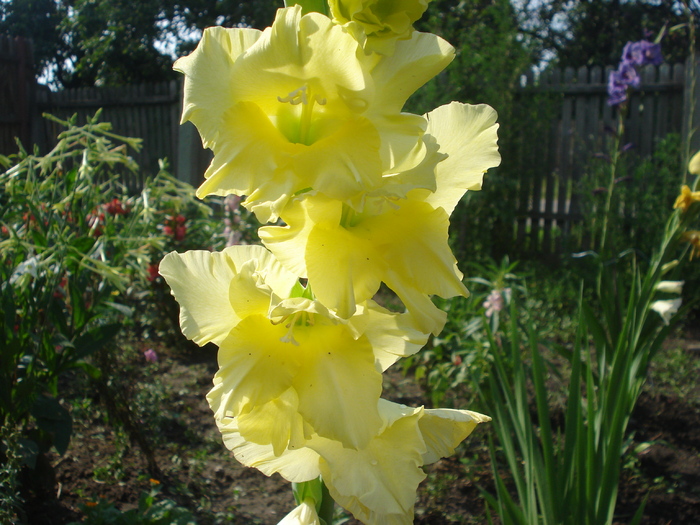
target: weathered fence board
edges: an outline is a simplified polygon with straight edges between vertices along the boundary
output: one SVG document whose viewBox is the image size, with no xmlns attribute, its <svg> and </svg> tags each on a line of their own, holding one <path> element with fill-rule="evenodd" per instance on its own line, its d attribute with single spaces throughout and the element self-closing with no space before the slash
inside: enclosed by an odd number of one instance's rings
<svg viewBox="0 0 700 525">
<path fill-rule="evenodd" d="M 177 158 L 179 127 L 179 112 L 181 93 L 179 83 L 174 82 L 103 88 L 81 88 L 56 92 L 40 91 L 36 99 L 39 112 L 51 114 L 62 119 L 67 119 L 77 113 L 79 125 L 95 114 L 98 109 L 103 108 L 101 120 L 112 124 L 113 131 L 118 134 L 143 139 L 141 152 L 130 152 L 144 172 L 137 175 L 135 179 L 125 181 L 129 187 L 141 184 L 144 174 L 154 174 L 158 169 L 158 159 L 167 158 L 173 168 Z M 46 144 L 50 145 L 60 131 L 60 125 L 44 119 L 43 138 Z"/>
<path fill-rule="evenodd" d="M 16 152 L 17 148 L 15 137 L 19 138 L 25 148 L 30 147 L 32 140 L 30 124 L 35 85 L 31 42 L 23 38 L 0 35 L 0 153 L 6 154 Z"/>
<path fill-rule="evenodd" d="M 581 183 L 588 176 L 593 154 L 606 153 L 612 132 L 618 129 L 619 108 L 607 105 L 607 79 L 612 68 L 582 68 L 548 71 L 537 78 L 533 74 L 524 75 L 515 102 L 524 106 L 538 103 L 542 95 L 550 95 L 552 131 L 548 136 L 534 134 L 505 147 L 504 154 L 511 156 L 507 173 L 518 178 L 519 193 L 514 202 L 516 212 L 513 251 L 545 255 L 560 253 L 563 241 L 582 218 L 579 200 Z M 641 87 L 631 95 L 625 120 L 622 144 L 632 145 L 628 159 L 631 164 L 652 154 L 657 143 L 670 132 L 681 133 L 688 119 L 688 109 L 685 67 L 681 64 L 673 65 L 664 64 L 658 67 L 648 66 L 643 70 Z M 537 170 L 528 167 L 530 162 L 538 162 Z"/>
<path fill-rule="evenodd" d="M 612 68 L 549 69 L 538 76 L 531 72 L 524 75 L 515 95 L 514 115 L 508 125 L 522 126 L 514 143 L 502 142 L 503 172 L 512 177 L 514 217 L 509 251 L 516 253 L 553 254 L 560 253 L 582 219 L 580 200 L 581 183 L 588 176 L 591 158 L 597 152 L 605 151 L 609 130 L 617 128 L 618 109 L 607 105 L 607 79 Z M 142 168 L 142 173 L 124 182 L 135 189 L 143 182 L 143 176 L 157 172 L 159 159 L 167 157 L 171 170 L 181 179 L 198 186 L 212 155 L 203 149 L 197 132 L 191 124 L 179 125 L 182 101 L 182 81 L 104 88 L 83 88 L 60 91 L 36 90 L 31 67 L 31 44 L 23 40 L 0 36 L 0 153 L 16 152 L 13 137 L 18 135 L 27 148 L 33 141 L 48 149 L 61 129 L 54 123 L 36 117 L 44 111 L 65 119 L 77 113 L 79 124 L 103 107 L 102 120 L 111 122 L 115 133 L 144 139 L 142 152 L 132 154 Z M 649 66 L 642 72 L 642 88 L 630 98 L 623 141 L 634 145 L 632 157 L 642 158 L 651 154 L 659 140 L 672 132 L 685 134 L 698 127 L 700 82 L 691 83 L 684 64 Z M 700 148 L 700 133 L 696 133 L 691 140 L 691 151 Z M 528 127 L 528 118 L 538 121 L 536 126 Z"/>
</svg>

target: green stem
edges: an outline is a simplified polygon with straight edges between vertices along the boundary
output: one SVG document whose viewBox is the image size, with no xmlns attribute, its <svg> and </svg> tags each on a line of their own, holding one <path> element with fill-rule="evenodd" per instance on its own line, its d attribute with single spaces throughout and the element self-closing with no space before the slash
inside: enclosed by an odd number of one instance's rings
<svg viewBox="0 0 700 525">
<path fill-rule="evenodd" d="M 334 512 L 335 502 L 331 496 L 327 487 L 321 479 L 322 485 L 322 500 L 318 512 L 319 518 L 325 521 L 326 525 L 332 525 Z"/>
<path fill-rule="evenodd" d="M 295 500 L 298 505 L 305 501 L 315 506 L 317 513 L 323 524 L 328 525 L 332 525 L 333 521 L 334 507 L 335 503 L 321 477 L 305 482 L 292 484 L 292 488 Z"/>
<path fill-rule="evenodd" d="M 612 203 L 612 199 L 615 183 L 617 176 L 617 167 L 620 156 L 620 146 L 622 138 L 624 134 L 624 121 L 626 114 L 627 106 L 626 103 L 621 105 L 618 115 L 618 126 L 612 151 L 610 175 L 609 185 L 607 191 L 599 251 L 603 258 L 607 239 L 607 233 L 609 226 L 609 219 Z"/>
<path fill-rule="evenodd" d="M 689 114 L 688 125 L 684 139 L 682 155 L 682 175 L 684 182 L 688 183 L 687 176 L 687 168 L 691 155 L 691 142 L 696 130 L 694 123 L 696 101 L 694 96 L 696 85 L 696 58 L 695 43 L 696 39 L 695 30 L 695 17 L 686 0 L 682 1 L 684 13 L 688 19 L 689 43 L 689 68 L 688 72 L 689 78 Z"/>
</svg>

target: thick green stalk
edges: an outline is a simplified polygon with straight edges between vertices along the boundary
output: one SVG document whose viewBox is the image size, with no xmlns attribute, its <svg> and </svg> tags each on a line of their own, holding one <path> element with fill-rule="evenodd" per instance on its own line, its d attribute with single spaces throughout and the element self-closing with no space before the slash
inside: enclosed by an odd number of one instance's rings
<svg viewBox="0 0 700 525">
<path fill-rule="evenodd" d="M 332 525 L 335 506 L 335 502 L 331 496 L 327 487 L 321 479 L 322 487 L 322 498 L 320 506 L 318 510 L 318 514 L 321 519 L 325 521 L 326 525 Z"/>
<path fill-rule="evenodd" d="M 315 507 L 318 515 L 321 520 L 323 525 L 332 525 L 333 519 L 334 507 L 335 503 L 321 477 L 305 482 L 292 484 L 292 488 L 295 500 L 298 506 L 303 502 L 307 502 Z"/>
</svg>

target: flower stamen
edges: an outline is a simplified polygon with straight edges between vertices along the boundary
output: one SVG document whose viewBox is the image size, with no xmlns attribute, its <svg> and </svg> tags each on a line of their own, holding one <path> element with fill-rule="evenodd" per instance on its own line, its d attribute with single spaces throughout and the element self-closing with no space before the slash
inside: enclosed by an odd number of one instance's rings
<svg viewBox="0 0 700 525">
<path fill-rule="evenodd" d="M 282 103 L 288 103 L 293 106 L 301 105 L 301 110 L 299 126 L 299 138 L 298 143 L 309 145 L 309 133 L 311 125 L 311 121 L 313 110 L 315 104 L 324 105 L 327 103 L 327 99 L 316 94 L 312 94 L 308 84 L 304 85 L 292 91 L 285 97 L 277 97 L 278 101 Z"/>
</svg>

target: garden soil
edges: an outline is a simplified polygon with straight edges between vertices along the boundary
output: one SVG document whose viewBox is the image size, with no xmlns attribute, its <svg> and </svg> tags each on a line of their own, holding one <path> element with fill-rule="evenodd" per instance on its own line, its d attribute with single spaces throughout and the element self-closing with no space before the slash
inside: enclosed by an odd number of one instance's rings
<svg viewBox="0 0 700 525">
<path fill-rule="evenodd" d="M 76 400 L 65 399 L 65 404 L 74 408 L 74 434 L 68 452 L 62 456 L 51 454 L 41 466 L 51 481 L 25 493 L 26 520 L 30 525 L 60 525 L 83 520 L 86 506 L 94 505 L 102 498 L 123 511 L 137 507 L 141 493 L 156 489 L 159 499 L 167 498 L 190 510 L 200 524 L 277 524 L 294 505 L 289 484 L 277 476 L 267 477 L 257 471 L 240 466 L 224 448 L 205 399 L 216 365 L 214 351 L 175 353 L 159 347 L 156 365 L 143 365 L 142 373 L 134 375 L 138 388 L 157 392 L 150 398 L 154 405 L 143 409 L 150 419 L 137 421 L 154 455 L 150 466 L 138 443 L 116 424 L 112 426 L 97 392 L 71 392 Z M 646 501 L 643 525 L 696 525 L 700 523 L 700 391 L 682 397 L 648 384 L 629 423 L 633 438 L 621 481 L 616 523 L 625 525 L 642 502 Z M 482 424 L 452 456 L 427 468 L 427 478 L 421 486 L 416 506 L 417 525 L 483 524 L 488 523 L 482 490 L 493 491 L 493 477 L 485 444 L 490 428 Z M 409 405 L 425 404 L 423 393 L 414 381 L 397 371 L 386 375 L 385 397 Z M 692 340 L 678 343 L 700 360 L 700 342 Z M 80 395 L 92 400 L 88 410 L 80 409 Z M 141 350 L 134 350 L 134 359 L 139 359 Z M 359 523 L 349 517 L 347 525 Z"/>
</svg>

